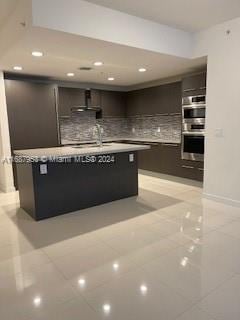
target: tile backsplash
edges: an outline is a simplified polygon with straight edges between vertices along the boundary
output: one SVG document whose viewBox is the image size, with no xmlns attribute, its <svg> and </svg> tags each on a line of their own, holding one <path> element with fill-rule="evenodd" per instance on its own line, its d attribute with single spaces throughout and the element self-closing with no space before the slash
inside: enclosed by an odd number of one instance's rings
<svg viewBox="0 0 240 320">
<path fill-rule="evenodd" d="M 96 119 L 94 112 L 88 111 L 90 112 L 84 112 L 77 114 L 72 114 L 71 117 L 61 117 L 59 121 L 60 123 L 60 132 L 62 141 L 92 141 L 96 139 L 96 133 L 94 129 L 95 124 L 99 123 L 102 127 L 104 131 L 103 136 L 104 139 L 129 138 L 155 140 L 160 142 L 163 141 L 167 141 L 179 143 L 181 138 L 181 115 L 165 116 L 156 115 L 154 116 L 138 116 L 127 118 L 106 117 L 101 119 Z"/>
<path fill-rule="evenodd" d="M 129 123 L 130 135 L 136 138 L 144 138 L 159 141 L 167 141 L 180 142 L 181 136 L 181 115 L 168 116 L 164 116 L 157 115 L 155 116 L 139 116 L 133 117 L 128 119 Z"/>
</svg>

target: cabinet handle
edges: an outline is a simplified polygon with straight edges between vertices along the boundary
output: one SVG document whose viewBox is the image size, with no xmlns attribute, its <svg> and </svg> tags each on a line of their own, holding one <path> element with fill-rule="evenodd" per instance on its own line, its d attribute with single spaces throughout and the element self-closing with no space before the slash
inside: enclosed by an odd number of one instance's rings
<svg viewBox="0 0 240 320">
<path fill-rule="evenodd" d="M 204 168 L 198 168 L 199 171 L 204 171 Z"/>
<path fill-rule="evenodd" d="M 202 88 L 202 90 L 207 88 L 205 87 L 207 86 L 203 87 L 200 87 L 201 90 Z"/>
<path fill-rule="evenodd" d="M 194 167 L 192 166 L 182 165 L 182 168 L 189 169 L 194 169 Z"/>
<path fill-rule="evenodd" d="M 59 116 L 59 119 L 70 119 L 72 117 L 68 116 Z"/>
<path fill-rule="evenodd" d="M 180 146 L 177 144 L 164 143 L 162 143 L 163 146 L 176 147 Z"/>
<path fill-rule="evenodd" d="M 181 113 L 170 113 L 170 115 L 173 115 L 171 116 L 176 115 L 181 115 Z"/>
<path fill-rule="evenodd" d="M 159 116 L 168 116 L 170 114 L 168 113 L 162 113 L 158 114 L 155 115 Z"/>
<path fill-rule="evenodd" d="M 198 90 L 196 88 L 192 88 L 190 89 L 185 89 L 182 91 L 187 92 Z"/>
</svg>

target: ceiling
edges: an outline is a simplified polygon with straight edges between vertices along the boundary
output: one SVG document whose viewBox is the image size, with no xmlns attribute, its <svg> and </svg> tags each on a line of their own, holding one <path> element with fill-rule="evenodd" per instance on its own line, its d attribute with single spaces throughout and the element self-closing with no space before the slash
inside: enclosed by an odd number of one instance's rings
<svg viewBox="0 0 240 320">
<path fill-rule="evenodd" d="M 17 4 L 18 0 L 0 0 L 0 28 L 3 25 L 14 10 Z"/>
<path fill-rule="evenodd" d="M 198 31 L 240 16 L 240 1 L 238 0 L 176 0 L 110 0 L 86 0 L 89 2 L 104 6 L 153 21 L 192 32 Z"/>
<path fill-rule="evenodd" d="M 130 86 L 178 75 L 197 70 L 206 64 L 206 60 L 202 59 L 192 60 L 174 57 L 153 52 L 120 45 L 73 35 L 65 33 L 39 28 L 31 28 L 31 30 L 9 50 L 0 58 L 0 69 L 7 71 L 13 71 L 13 66 L 20 65 L 24 69 L 19 73 L 44 76 L 55 78 L 61 80 L 68 80 L 80 82 L 84 82 L 123 86 Z M 35 50 L 43 51 L 44 56 L 40 58 L 32 57 L 31 52 Z M 103 67 L 94 67 L 92 63 L 96 61 L 104 61 Z M 94 69 L 90 71 L 81 71 L 77 68 L 86 66 Z M 69 72 L 74 72 L 76 76 L 70 78 L 65 75 Z M 137 72 L 140 67 L 146 68 L 147 72 L 143 73 Z M 109 77 L 114 77 L 115 81 L 111 82 L 106 79 Z"/>
</svg>

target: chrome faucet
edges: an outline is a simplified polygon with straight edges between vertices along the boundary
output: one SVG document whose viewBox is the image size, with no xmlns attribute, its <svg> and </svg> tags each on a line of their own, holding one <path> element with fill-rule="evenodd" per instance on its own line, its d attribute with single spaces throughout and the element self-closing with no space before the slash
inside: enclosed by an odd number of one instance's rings
<svg viewBox="0 0 240 320">
<path fill-rule="evenodd" d="M 102 129 L 101 125 L 97 124 L 95 126 L 97 133 L 98 137 L 97 144 L 100 148 L 101 147 L 103 146 L 103 142 L 102 133 L 103 129 Z"/>
</svg>

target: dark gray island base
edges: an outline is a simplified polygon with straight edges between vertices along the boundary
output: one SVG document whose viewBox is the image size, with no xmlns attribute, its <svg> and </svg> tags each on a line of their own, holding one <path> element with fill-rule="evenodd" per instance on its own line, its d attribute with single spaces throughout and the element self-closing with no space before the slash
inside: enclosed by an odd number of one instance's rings
<svg viewBox="0 0 240 320">
<path fill-rule="evenodd" d="M 36 162 L 26 162 L 17 164 L 17 173 L 19 186 L 20 206 L 23 209 L 36 220 L 40 220 L 94 206 L 120 199 L 138 195 L 138 172 L 137 151 L 133 151 L 90 155 L 87 155 L 62 157 L 60 162 L 55 160 L 40 161 L 40 159 Z"/>
</svg>

